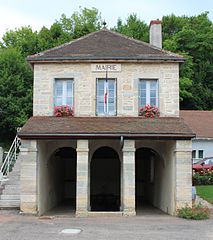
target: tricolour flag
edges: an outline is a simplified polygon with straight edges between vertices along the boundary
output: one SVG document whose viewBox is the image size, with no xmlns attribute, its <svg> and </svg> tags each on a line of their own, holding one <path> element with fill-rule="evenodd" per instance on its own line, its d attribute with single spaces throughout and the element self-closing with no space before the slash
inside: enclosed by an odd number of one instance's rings
<svg viewBox="0 0 213 240">
<path fill-rule="evenodd" d="M 108 75 L 106 70 L 106 78 L 104 84 L 104 112 L 108 112 Z"/>
</svg>

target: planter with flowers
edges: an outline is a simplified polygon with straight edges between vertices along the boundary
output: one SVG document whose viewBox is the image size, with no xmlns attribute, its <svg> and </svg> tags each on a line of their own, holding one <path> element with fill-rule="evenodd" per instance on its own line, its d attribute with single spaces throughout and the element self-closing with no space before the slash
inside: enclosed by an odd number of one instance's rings
<svg viewBox="0 0 213 240">
<path fill-rule="evenodd" d="M 160 114 L 158 107 L 147 104 L 148 105 L 146 105 L 143 107 L 139 109 L 139 116 L 141 116 L 145 118 L 157 118 L 161 115 Z"/>
<path fill-rule="evenodd" d="M 74 115 L 74 113 L 71 107 L 67 105 L 64 105 L 60 106 L 55 106 L 54 109 L 54 116 L 59 117 L 64 117 L 68 116 L 73 117 Z"/>
</svg>

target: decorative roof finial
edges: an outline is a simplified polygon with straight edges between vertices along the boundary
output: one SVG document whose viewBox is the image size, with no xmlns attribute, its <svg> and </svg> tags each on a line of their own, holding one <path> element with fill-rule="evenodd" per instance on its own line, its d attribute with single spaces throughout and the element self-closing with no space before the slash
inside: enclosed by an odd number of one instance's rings
<svg viewBox="0 0 213 240">
<path fill-rule="evenodd" d="M 102 24 L 103 24 L 103 29 L 106 29 L 106 25 L 107 25 L 106 21 L 104 20 Z"/>
</svg>

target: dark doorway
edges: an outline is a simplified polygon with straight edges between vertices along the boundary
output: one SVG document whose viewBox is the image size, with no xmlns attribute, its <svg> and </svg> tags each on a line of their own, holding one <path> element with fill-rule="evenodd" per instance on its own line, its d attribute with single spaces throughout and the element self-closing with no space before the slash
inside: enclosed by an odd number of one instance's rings
<svg viewBox="0 0 213 240">
<path fill-rule="evenodd" d="M 136 210 L 140 209 L 140 208 L 145 206 L 151 204 L 152 200 L 153 189 L 154 177 L 154 165 L 155 153 L 152 149 L 146 148 L 139 148 L 141 149 L 137 149 L 135 159 L 136 185 Z"/>
<path fill-rule="evenodd" d="M 121 170 L 120 161 L 119 157 L 115 150 L 109 147 L 102 147 L 94 152 L 91 162 L 90 169 L 90 202 L 92 211 L 120 211 L 120 174 Z"/>
<path fill-rule="evenodd" d="M 49 179 L 50 177 L 49 183 L 51 186 L 51 191 L 52 199 L 51 197 L 52 204 L 56 213 L 62 211 L 74 211 L 76 207 L 76 154 L 76 150 L 70 147 L 62 147 L 64 148 L 59 148 L 51 158 L 49 164 Z"/>
</svg>

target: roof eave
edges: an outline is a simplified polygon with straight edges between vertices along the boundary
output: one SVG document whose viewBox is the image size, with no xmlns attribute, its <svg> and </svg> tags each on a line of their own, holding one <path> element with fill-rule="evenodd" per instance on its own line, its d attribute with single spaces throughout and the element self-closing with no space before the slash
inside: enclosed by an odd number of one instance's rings
<svg viewBox="0 0 213 240">
<path fill-rule="evenodd" d="M 151 133 L 124 133 L 51 133 L 21 133 L 21 132 L 17 135 L 22 139 L 46 139 L 65 138 L 118 138 L 122 137 L 127 138 L 146 139 L 191 139 L 197 136 L 193 133 L 181 134 L 163 134 L 159 133 L 155 134 Z"/>
<path fill-rule="evenodd" d="M 27 61 L 32 64 L 41 63 L 75 63 L 86 62 L 84 63 L 93 62 L 132 62 L 136 63 L 141 62 L 172 62 L 181 63 L 185 62 L 185 59 L 181 58 L 162 58 L 158 57 L 160 58 L 94 58 L 86 59 L 80 58 L 76 59 L 66 58 L 53 58 L 49 59 L 43 58 L 35 59 L 37 58 L 30 59 L 32 58 L 28 58 Z"/>
</svg>

